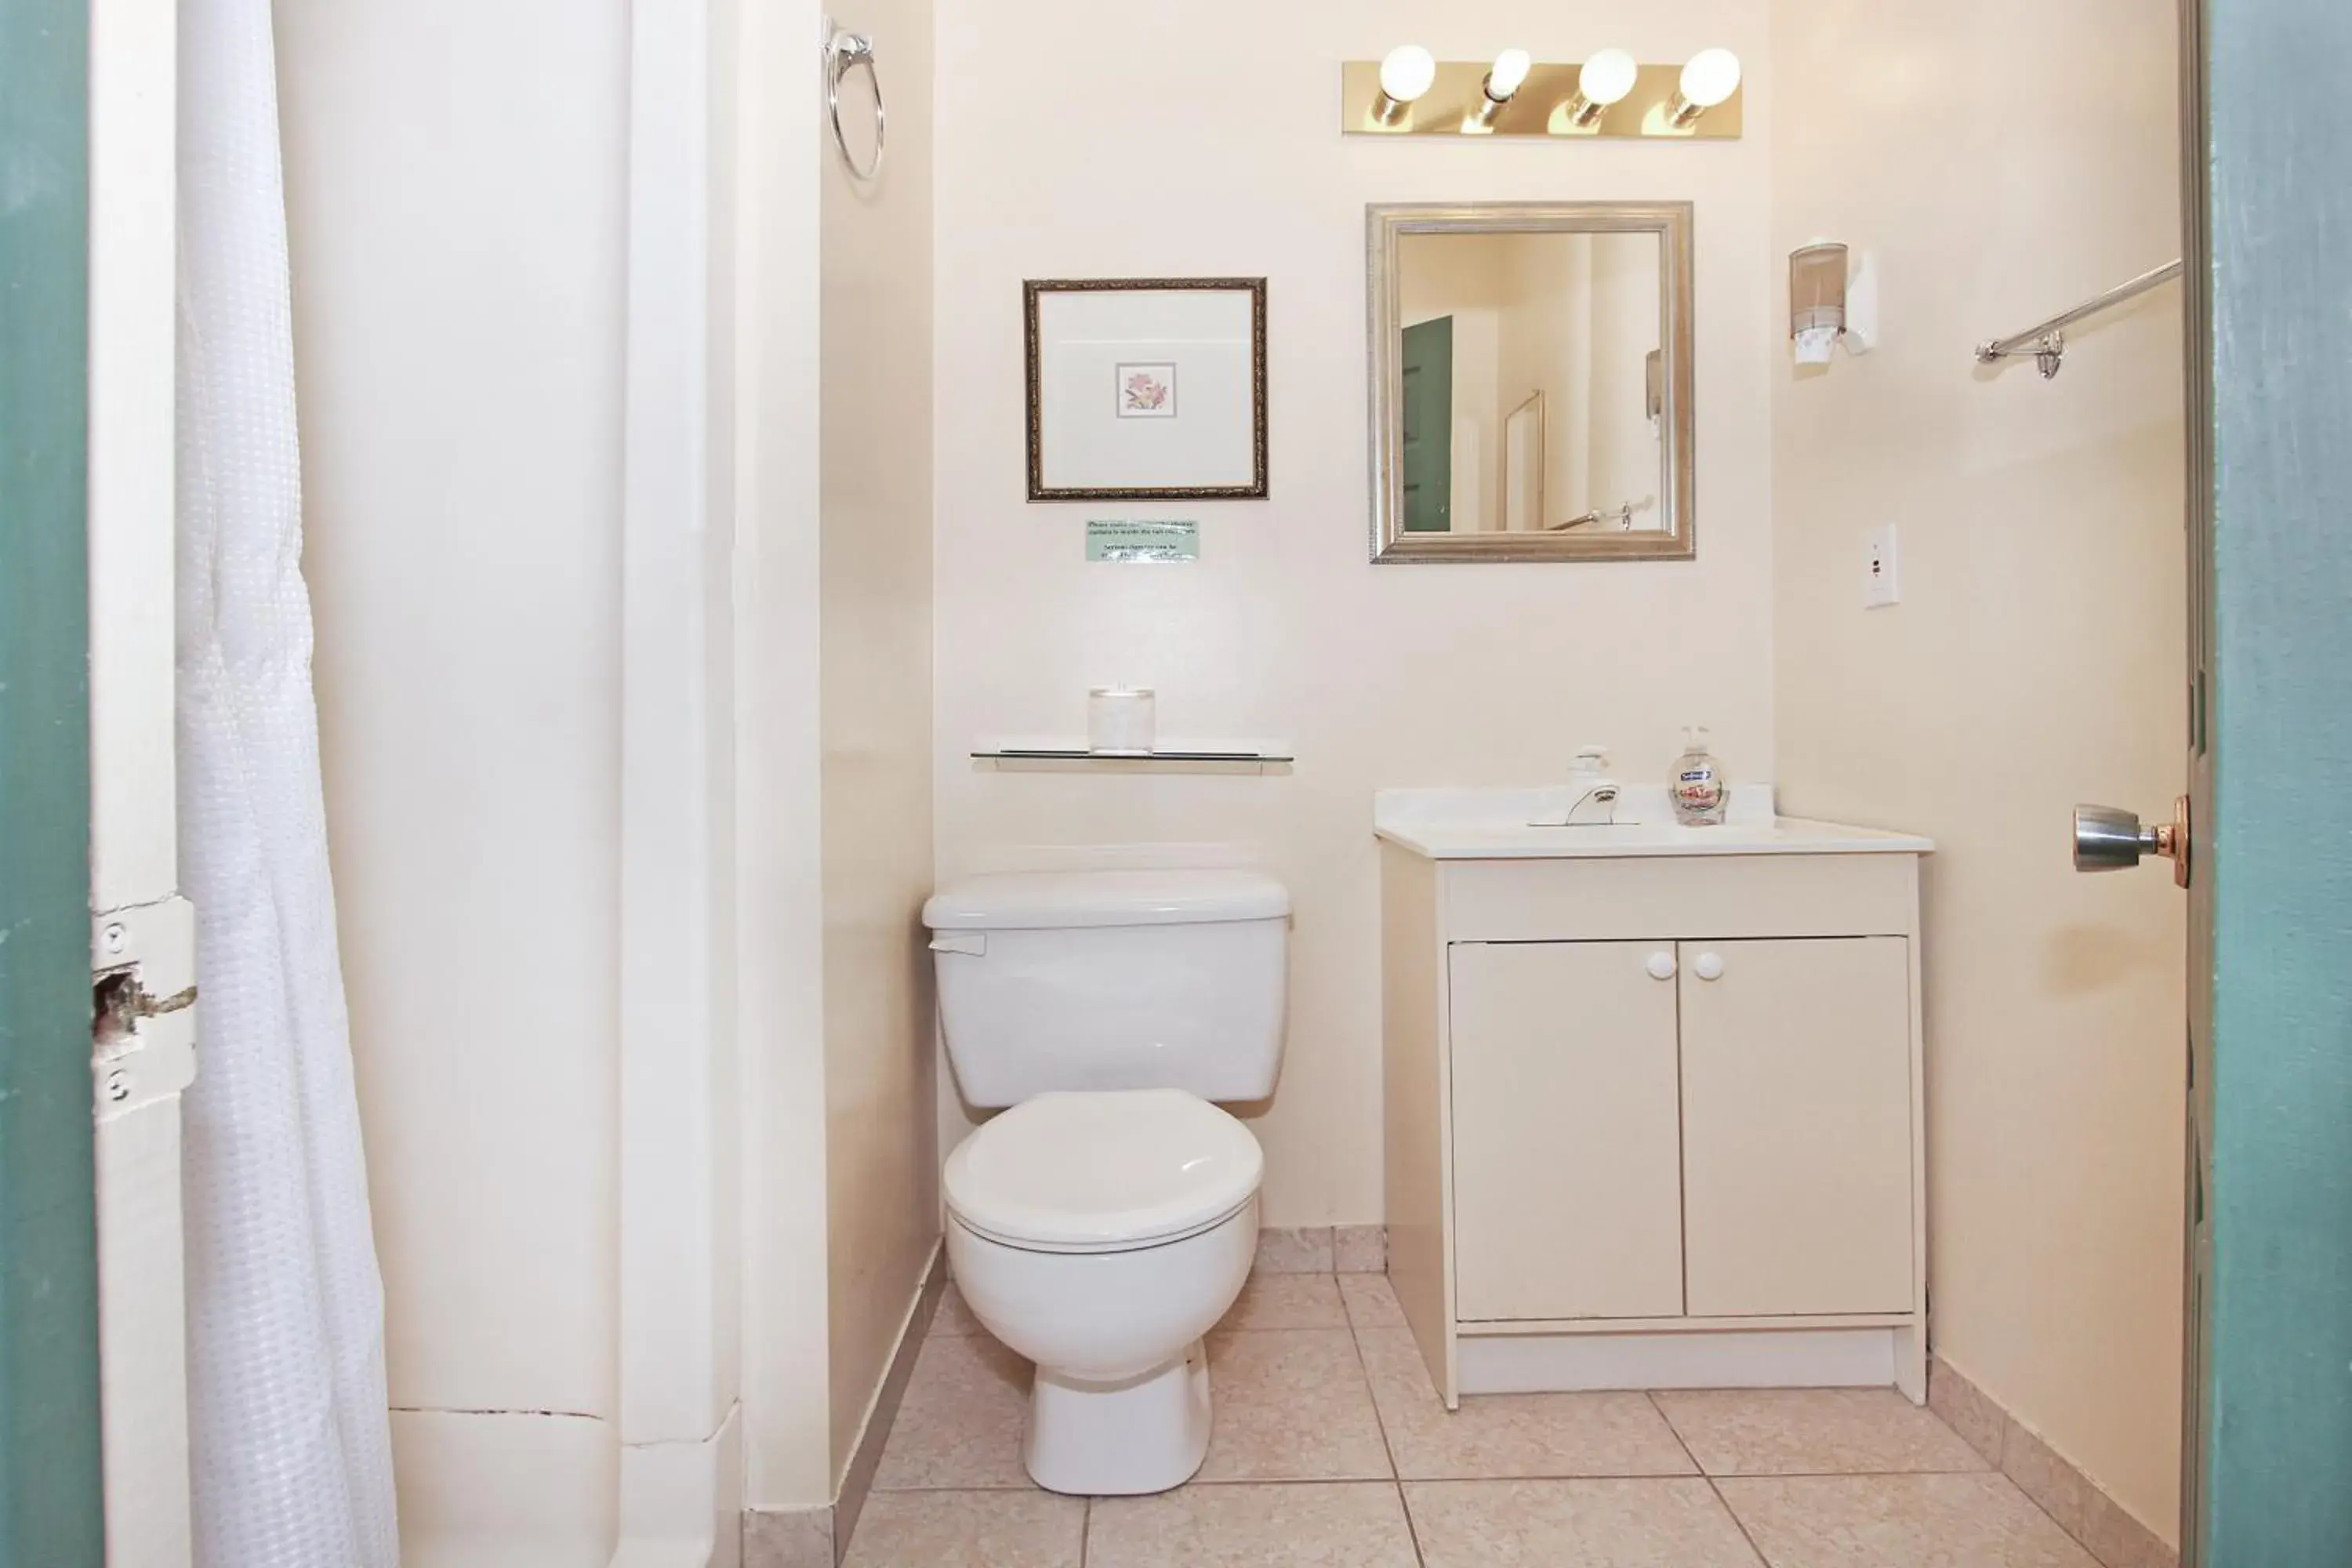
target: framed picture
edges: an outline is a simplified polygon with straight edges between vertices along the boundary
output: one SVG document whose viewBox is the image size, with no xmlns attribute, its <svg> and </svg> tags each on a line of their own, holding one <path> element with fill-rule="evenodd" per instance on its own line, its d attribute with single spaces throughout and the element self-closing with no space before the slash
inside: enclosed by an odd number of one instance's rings
<svg viewBox="0 0 2352 1568">
<path fill-rule="evenodd" d="M 1028 492 L 1030 500 L 1256 499 L 1267 496 L 1266 289 L 1265 279 L 1030 280 L 1025 283 Z"/>
</svg>

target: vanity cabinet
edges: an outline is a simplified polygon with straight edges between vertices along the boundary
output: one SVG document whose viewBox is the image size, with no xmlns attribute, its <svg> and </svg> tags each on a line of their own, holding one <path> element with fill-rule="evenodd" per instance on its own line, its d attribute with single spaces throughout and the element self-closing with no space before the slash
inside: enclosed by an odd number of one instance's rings
<svg viewBox="0 0 2352 1568">
<path fill-rule="evenodd" d="M 1685 944 L 1679 986 L 1686 1313 L 1701 1318 L 1907 1312 L 1913 1300 L 1913 1168 L 1909 942 L 1899 936 Z"/>
<path fill-rule="evenodd" d="M 1392 839 L 1382 847 L 1387 1189 L 1393 1283 L 1443 1394 L 1574 1388 L 1892 1383 L 1924 1398 L 1925 1260 L 1916 841 L 1876 835 L 1864 852 L 1454 858 Z"/>
<path fill-rule="evenodd" d="M 1651 943 L 1459 943 L 1448 954 L 1454 1036 L 1453 1064 L 1454 1182 L 1459 1317 L 1469 1321 L 1669 1317 L 1684 1310 L 1675 990 L 1647 972 Z"/>
</svg>

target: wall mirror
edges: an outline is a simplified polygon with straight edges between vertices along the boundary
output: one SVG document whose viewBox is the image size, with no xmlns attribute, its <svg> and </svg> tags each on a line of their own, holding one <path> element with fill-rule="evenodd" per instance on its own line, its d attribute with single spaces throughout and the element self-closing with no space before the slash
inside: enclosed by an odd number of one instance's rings
<svg viewBox="0 0 2352 1568">
<path fill-rule="evenodd" d="M 1368 209 L 1373 560 L 1382 563 L 1693 558 L 1693 468 L 1692 206 L 1675 203 L 1375 205 Z"/>
</svg>

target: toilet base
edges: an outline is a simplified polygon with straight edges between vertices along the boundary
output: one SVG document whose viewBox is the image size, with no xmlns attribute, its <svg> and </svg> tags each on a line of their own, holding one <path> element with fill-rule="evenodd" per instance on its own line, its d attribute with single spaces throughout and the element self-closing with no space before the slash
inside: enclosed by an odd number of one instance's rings
<svg viewBox="0 0 2352 1568">
<path fill-rule="evenodd" d="M 1209 1372 L 1204 1342 L 1195 1340 L 1184 1354 L 1162 1368 L 1112 1384 L 1070 1380 L 1039 1366 L 1033 1389 L 1024 1454 L 1027 1471 L 1039 1486 L 1058 1493 L 1089 1496 L 1137 1495 L 1166 1491 L 1188 1481 L 1204 1460 L 1212 1430 Z"/>
</svg>

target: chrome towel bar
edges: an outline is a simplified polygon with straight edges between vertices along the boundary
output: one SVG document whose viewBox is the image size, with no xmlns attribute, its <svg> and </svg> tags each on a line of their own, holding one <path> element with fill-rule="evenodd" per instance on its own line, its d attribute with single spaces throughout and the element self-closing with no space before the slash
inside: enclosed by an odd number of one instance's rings
<svg viewBox="0 0 2352 1568">
<path fill-rule="evenodd" d="M 2155 268 L 2021 332 L 1981 343 L 1975 352 L 1978 362 L 1989 363 L 2031 351 L 2044 379 L 2054 378 L 2062 367 L 2065 347 L 2063 330 L 2074 323 L 2131 300 L 2182 275 L 2185 263 L 2178 259 Z"/>
</svg>

